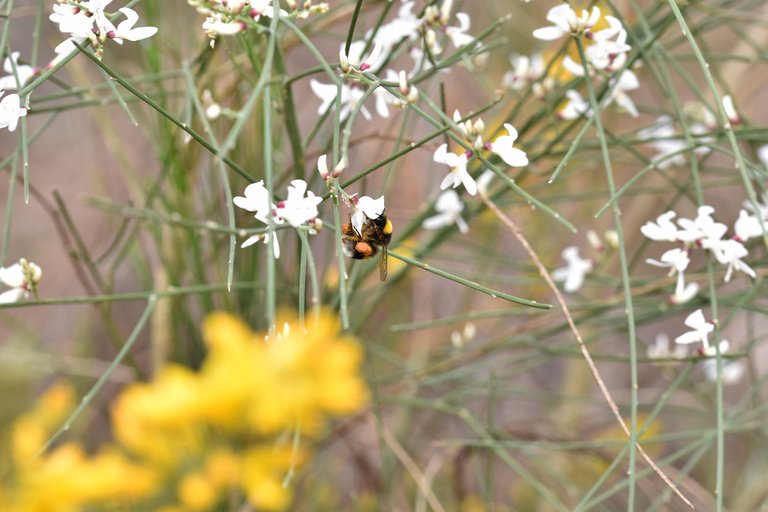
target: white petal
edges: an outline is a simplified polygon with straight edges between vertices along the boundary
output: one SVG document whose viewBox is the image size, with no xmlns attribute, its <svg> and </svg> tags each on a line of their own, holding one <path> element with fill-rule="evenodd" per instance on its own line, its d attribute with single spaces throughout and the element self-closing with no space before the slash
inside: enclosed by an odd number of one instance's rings
<svg viewBox="0 0 768 512">
<path fill-rule="evenodd" d="M 0 304 L 6 304 L 15 303 L 19 301 L 23 298 L 26 293 L 24 289 L 20 288 L 13 288 L 0 294 Z"/>
<path fill-rule="evenodd" d="M 25 286 L 25 278 L 22 266 L 18 263 L 6 268 L 0 268 L 0 281 L 6 285 L 13 288 L 19 288 Z"/>
<path fill-rule="evenodd" d="M 532 34 L 534 38 L 545 41 L 553 41 L 561 37 L 567 33 L 560 28 L 556 26 L 548 26 L 550 27 L 545 27 L 534 30 Z"/>
</svg>

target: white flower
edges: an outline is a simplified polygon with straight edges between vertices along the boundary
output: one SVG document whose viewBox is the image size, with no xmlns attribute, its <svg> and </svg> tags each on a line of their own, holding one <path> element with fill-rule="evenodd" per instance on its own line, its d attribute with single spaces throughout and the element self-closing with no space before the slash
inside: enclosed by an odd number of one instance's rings
<svg viewBox="0 0 768 512">
<path fill-rule="evenodd" d="M 270 18 L 274 18 L 274 9 L 272 0 L 251 0 L 250 2 L 251 6 L 250 15 L 256 22 L 262 15 Z M 288 15 L 287 11 L 280 9 L 279 14 L 281 16 L 286 16 Z"/>
<path fill-rule="evenodd" d="M 10 289 L 0 294 L 0 304 L 5 304 L 14 303 L 35 293 L 42 276 L 42 271 L 39 266 L 22 258 L 19 262 L 9 267 L 5 268 L 0 267 L 0 282 L 12 289 Z"/>
<path fill-rule="evenodd" d="M 317 207 L 322 200 L 322 197 L 315 196 L 313 192 L 307 190 L 307 183 L 303 180 L 297 179 L 291 181 L 291 185 L 288 186 L 288 195 L 286 199 L 277 203 L 275 211 L 276 217 L 286 221 L 295 228 L 308 222 L 317 217 L 319 213 Z"/>
<path fill-rule="evenodd" d="M 563 250 L 562 257 L 566 262 L 566 266 L 553 271 L 552 276 L 555 281 L 564 281 L 564 291 L 571 293 L 577 291 L 583 284 L 585 275 L 593 269 L 593 264 L 591 260 L 581 258 L 579 254 L 579 248 L 576 246 L 569 246 Z"/>
<path fill-rule="evenodd" d="M 650 159 L 658 169 L 665 169 L 673 165 L 681 166 L 685 164 L 685 154 L 689 147 L 687 143 L 676 134 L 672 119 L 668 116 L 660 116 L 654 125 L 637 132 L 638 139 L 647 143 L 659 152 Z M 690 125 L 690 132 L 692 136 L 696 136 L 692 142 L 696 145 L 692 152 L 697 155 L 702 155 L 711 152 L 710 148 L 700 144 L 712 142 L 712 137 L 708 135 L 709 131 L 707 127 L 700 123 L 695 123 Z"/>
<path fill-rule="evenodd" d="M 23 65 L 17 63 L 20 52 L 13 52 L 10 57 L 6 57 L 4 61 L 3 68 L 10 75 L 0 77 L 0 90 L 17 90 L 17 83 L 16 78 L 13 74 L 13 68 L 15 66 L 20 86 L 24 86 L 38 71 L 35 67 L 28 65 Z"/>
<path fill-rule="evenodd" d="M 669 211 L 664 213 L 657 218 L 655 223 L 650 221 L 643 225 L 640 229 L 642 234 L 651 240 L 660 241 L 665 241 L 674 242 L 678 240 L 677 234 L 678 230 L 677 226 L 671 221 L 677 214 L 673 211 Z"/>
<path fill-rule="evenodd" d="M 723 360 L 720 376 L 724 384 L 733 384 L 739 381 L 745 372 L 745 367 L 742 361 L 727 361 Z M 718 380 L 717 363 L 717 359 L 713 358 L 716 354 L 712 347 L 707 352 L 702 354 L 709 358 L 701 362 L 701 366 L 707 380 L 714 382 Z M 727 353 L 729 348 L 729 344 L 727 340 L 723 340 L 719 345 L 719 351 L 721 355 Z"/>
<path fill-rule="evenodd" d="M 695 282 L 690 282 L 681 288 L 680 285 L 681 280 L 679 280 L 674 294 L 669 297 L 669 302 L 672 304 L 684 304 L 696 297 L 700 289 L 699 285 Z"/>
<path fill-rule="evenodd" d="M 476 181 L 476 186 L 478 191 L 484 194 L 487 194 L 487 191 L 490 184 L 495 175 L 493 171 L 489 170 L 485 170 Z"/>
<path fill-rule="evenodd" d="M 345 53 L 346 43 L 341 43 L 339 54 L 342 69 L 346 72 L 350 67 L 361 71 L 365 71 L 371 68 L 378 68 L 384 61 L 386 56 L 382 52 L 383 45 L 379 42 L 375 42 L 373 48 L 366 59 L 362 61 L 362 55 L 367 43 L 364 39 L 350 43 L 349 55 Z"/>
<path fill-rule="evenodd" d="M 467 170 L 468 159 L 466 153 L 459 155 L 447 152 L 447 144 L 442 144 L 436 151 L 433 156 L 434 161 L 451 167 L 451 172 L 442 180 L 440 187 L 442 191 L 450 187 L 456 188 L 462 183 L 470 195 L 475 195 L 477 191 L 477 184 Z"/>
<path fill-rule="evenodd" d="M 0 128 L 6 128 L 12 132 L 16 129 L 19 119 L 27 115 L 27 109 L 21 106 L 21 102 L 20 97 L 16 94 L 10 94 L 0 99 Z M 0 95 L 2 95 L 2 91 L 0 91 Z"/>
<path fill-rule="evenodd" d="M 459 196 L 454 190 L 450 189 L 443 192 L 438 198 L 435 204 L 435 209 L 439 214 L 428 218 L 423 221 L 422 226 L 426 229 L 437 229 L 441 227 L 447 226 L 455 223 L 459 229 L 461 233 L 468 233 L 469 227 L 461 216 L 461 212 L 464 210 L 464 205 Z"/>
<path fill-rule="evenodd" d="M 646 263 L 651 265 L 670 269 L 669 276 L 677 274 L 677 280 L 675 296 L 679 298 L 687 295 L 686 291 L 690 294 L 690 290 L 686 290 L 684 279 L 684 273 L 690 262 L 688 251 L 684 249 L 677 248 L 666 251 L 662 256 L 660 261 L 650 259 L 646 259 Z"/>
<path fill-rule="evenodd" d="M 736 236 L 740 241 L 745 242 L 752 238 L 762 237 L 763 233 L 763 225 L 766 225 L 766 230 L 768 230 L 768 226 L 764 218 L 761 224 L 761 218 L 755 215 L 751 215 L 747 211 L 742 209 L 734 225 L 734 229 Z"/>
<path fill-rule="evenodd" d="M 520 90 L 544 76 L 546 69 L 543 57 L 539 52 L 530 56 L 518 55 L 514 54 L 510 56 L 512 70 L 506 73 L 503 78 L 503 85 L 514 90 Z"/>
<path fill-rule="evenodd" d="M 748 255 L 748 251 L 744 245 L 736 240 L 731 239 L 729 240 L 721 240 L 714 244 L 710 244 L 709 248 L 720 264 L 727 265 L 726 273 L 724 279 L 725 282 L 729 282 L 734 270 L 740 271 L 745 273 L 751 277 L 756 279 L 756 274 L 752 268 L 741 260 Z"/>
<path fill-rule="evenodd" d="M 628 91 L 637 90 L 640 86 L 639 81 L 636 75 L 631 70 L 624 70 L 618 78 L 612 79 L 610 83 L 611 88 L 611 92 L 603 105 L 606 106 L 614 102 L 626 111 L 633 117 L 638 117 L 638 111 L 632 99 L 627 94 Z"/>
<path fill-rule="evenodd" d="M 469 44 L 475 40 L 474 36 L 466 33 L 470 26 L 470 18 L 468 14 L 461 12 L 456 14 L 456 17 L 459 22 L 459 26 L 456 27 L 452 26 L 445 27 L 445 34 L 456 48 L 460 48 Z"/>
<path fill-rule="evenodd" d="M 244 23 L 236 20 L 232 21 L 225 21 L 221 13 L 214 13 L 206 18 L 201 26 L 207 34 L 211 36 L 216 35 L 233 35 L 245 30 L 246 27 Z"/>
<path fill-rule="evenodd" d="M 314 79 L 310 79 L 310 88 L 315 95 L 322 100 L 321 104 L 318 108 L 317 113 L 321 115 L 328 111 L 331 107 L 335 105 L 336 98 L 339 88 L 334 84 L 323 84 Z M 364 93 L 360 87 L 353 87 L 343 84 L 341 87 L 341 109 L 340 116 L 341 120 L 345 120 L 356 107 L 358 103 L 362 98 Z M 359 110 L 366 120 L 371 120 L 371 113 L 364 107 Z"/>
<path fill-rule="evenodd" d="M 727 230 L 727 226 L 717 222 L 711 217 L 715 210 L 712 206 L 704 205 L 697 208 L 697 217 L 693 220 L 685 218 L 680 218 L 677 222 L 681 229 L 677 232 L 677 237 L 680 241 L 687 242 L 699 242 L 706 249 L 719 242 L 725 234 Z"/>
<path fill-rule="evenodd" d="M 647 357 L 651 359 L 682 358 L 686 357 L 687 353 L 686 347 L 681 345 L 676 345 L 673 350 L 670 350 L 669 341 L 669 336 L 665 333 L 656 334 L 655 343 L 647 348 Z"/>
<path fill-rule="evenodd" d="M 269 223 L 269 217 L 272 213 L 273 205 L 268 191 L 264 186 L 263 179 L 247 186 L 244 191 L 244 197 L 240 196 L 233 197 L 233 201 L 235 205 L 250 212 L 255 212 L 255 218 L 264 223 Z"/>
<path fill-rule="evenodd" d="M 573 120 L 585 115 L 589 116 L 591 114 L 589 105 L 576 90 L 570 89 L 565 92 L 565 95 L 567 100 L 564 106 L 557 111 L 557 114 L 560 119 L 567 120 Z"/>
<path fill-rule="evenodd" d="M 514 167 L 521 167 L 529 164 L 526 153 L 519 149 L 512 147 L 517 138 L 518 134 L 515 128 L 511 124 L 505 123 L 504 126 L 507 130 L 509 135 L 503 135 L 497 138 L 493 143 L 489 144 L 490 150 L 499 156 L 508 165 Z"/>
<path fill-rule="evenodd" d="M 116 30 L 110 35 L 117 44 L 123 44 L 123 39 L 130 41 L 139 41 L 151 37 L 157 33 L 158 29 L 150 26 L 133 28 L 139 18 L 138 14 L 130 8 L 125 7 L 118 10 L 125 15 L 126 19 L 117 25 Z"/>
<path fill-rule="evenodd" d="M 701 342 L 704 350 L 709 349 L 708 334 L 714 331 L 714 324 L 706 321 L 703 314 L 702 310 L 699 309 L 688 315 L 685 321 L 685 325 L 691 328 L 692 330 L 681 335 L 676 338 L 675 342 L 679 344 L 688 344 Z"/>
<path fill-rule="evenodd" d="M 416 39 L 419 33 L 418 30 L 421 26 L 421 19 L 413 14 L 414 1 L 404 1 L 399 9 L 397 17 L 387 23 L 382 25 L 376 33 L 375 42 L 380 43 L 386 51 L 387 51 L 404 39 Z M 368 39 L 370 34 L 366 34 L 366 39 Z"/>
<path fill-rule="evenodd" d="M 366 218 L 373 220 L 379 218 L 383 213 L 385 209 L 385 201 L 384 196 L 374 199 L 368 196 L 364 196 L 354 199 L 354 211 L 351 218 L 351 223 L 358 233 L 362 233 L 362 227 Z"/>
<path fill-rule="evenodd" d="M 575 12 L 568 4 L 564 3 L 550 9 L 546 17 L 553 25 L 537 29 L 533 32 L 533 36 L 538 39 L 546 41 L 550 41 L 558 39 L 563 36 L 569 34 L 579 34 L 587 31 L 600 19 L 600 11 L 598 7 L 594 6 L 591 13 L 583 9 L 581 16 L 577 17 Z"/>
</svg>

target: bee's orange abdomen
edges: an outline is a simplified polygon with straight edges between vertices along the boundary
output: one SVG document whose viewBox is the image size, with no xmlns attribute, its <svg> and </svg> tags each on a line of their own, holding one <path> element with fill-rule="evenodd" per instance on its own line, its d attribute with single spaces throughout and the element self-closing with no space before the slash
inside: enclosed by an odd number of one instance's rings
<svg viewBox="0 0 768 512">
<path fill-rule="evenodd" d="M 364 257 L 368 257 L 373 255 L 373 249 L 369 243 L 363 242 L 358 242 L 355 246 L 355 250 L 359 253 Z"/>
</svg>

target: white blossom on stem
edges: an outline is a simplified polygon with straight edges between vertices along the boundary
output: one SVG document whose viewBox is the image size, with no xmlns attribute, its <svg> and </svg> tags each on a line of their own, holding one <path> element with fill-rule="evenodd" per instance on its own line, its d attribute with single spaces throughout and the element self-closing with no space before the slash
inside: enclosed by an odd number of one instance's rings
<svg viewBox="0 0 768 512">
<path fill-rule="evenodd" d="M 593 270 L 593 264 L 591 260 L 582 258 L 579 254 L 579 248 L 576 246 L 569 246 L 563 250 L 562 257 L 566 262 L 566 266 L 553 271 L 552 276 L 555 281 L 564 281 L 564 291 L 571 293 L 577 291 L 583 285 L 586 274 Z"/>
<path fill-rule="evenodd" d="M 447 144 L 442 144 L 436 151 L 433 156 L 434 161 L 451 167 L 451 172 L 442 180 L 440 187 L 442 191 L 450 187 L 456 188 L 462 184 L 470 195 L 475 195 L 477 191 L 477 186 L 475 181 L 469 173 L 467 169 L 468 157 L 466 153 L 459 155 L 447 151 Z"/>
<path fill-rule="evenodd" d="M 461 212 L 464 210 L 464 205 L 459 196 L 453 189 L 448 189 L 439 196 L 435 204 L 435 209 L 439 214 L 428 218 L 423 221 L 422 226 L 426 229 L 436 229 L 453 224 L 456 224 L 461 233 L 466 233 L 470 230 L 467 224 L 461 216 Z"/>
<path fill-rule="evenodd" d="M 35 294 L 43 273 L 39 266 L 22 258 L 19 262 L 6 268 L 0 267 L 0 282 L 11 289 L 0 294 L 0 304 L 5 304 L 14 303 L 24 299 L 28 298 L 30 294 Z"/>
<path fill-rule="evenodd" d="M 678 240 L 678 227 L 671 221 L 677 214 L 673 211 L 669 211 L 662 214 L 657 218 L 655 223 L 651 221 L 645 223 L 640 229 L 642 234 L 651 240 L 660 241 L 665 241 L 674 242 Z"/>
<path fill-rule="evenodd" d="M 490 150 L 497 155 L 508 165 L 514 167 L 520 167 L 528 165 L 528 161 L 526 153 L 518 148 L 514 148 L 513 145 L 517 138 L 518 134 L 515 128 L 511 124 L 505 123 L 504 126 L 509 134 L 500 136 L 494 142 L 488 144 Z"/>
<path fill-rule="evenodd" d="M 594 5 L 591 11 L 582 10 L 581 16 L 577 17 L 576 13 L 566 2 L 550 9 L 547 14 L 546 19 L 554 25 L 534 30 L 533 35 L 534 38 L 546 41 L 550 41 L 558 39 L 565 35 L 571 34 L 576 35 L 589 31 L 594 24 L 600 19 L 600 9 Z"/>
<path fill-rule="evenodd" d="M 706 321 L 701 308 L 688 315 L 684 323 L 692 330 L 677 337 L 674 341 L 679 344 L 690 344 L 700 342 L 702 343 L 703 350 L 709 349 L 708 335 L 714 331 L 714 324 Z"/>
<path fill-rule="evenodd" d="M 10 94 L 0 99 L 0 129 L 5 128 L 12 132 L 16 129 L 18 123 L 21 117 L 25 117 L 27 114 L 27 109 L 21 106 L 21 98 L 16 94 Z M 2 95 L 2 91 L 0 91 L 0 95 Z"/>
<path fill-rule="evenodd" d="M 38 69 L 33 66 L 29 65 L 18 64 L 19 52 L 13 52 L 10 57 L 6 57 L 3 64 L 3 70 L 9 74 L 0 78 L 0 90 L 17 90 L 17 83 L 16 77 L 17 75 L 20 86 L 23 87 L 34 75 L 38 73 Z M 13 73 L 15 65 L 16 73 L 15 77 Z"/>
</svg>

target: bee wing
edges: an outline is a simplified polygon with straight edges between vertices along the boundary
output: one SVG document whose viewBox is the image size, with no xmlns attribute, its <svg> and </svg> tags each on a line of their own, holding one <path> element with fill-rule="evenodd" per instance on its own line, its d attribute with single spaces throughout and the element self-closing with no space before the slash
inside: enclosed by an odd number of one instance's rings
<svg viewBox="0 0 768 512">
<path fill-rule="evenodd" d="M 388 258 L 387 245 L 383 245 L 381 248 L 381 254 L 378 267 L 379 267 L 380 280 L 385 281 L 387 277 L 387 270 Z"/>
</svg>

